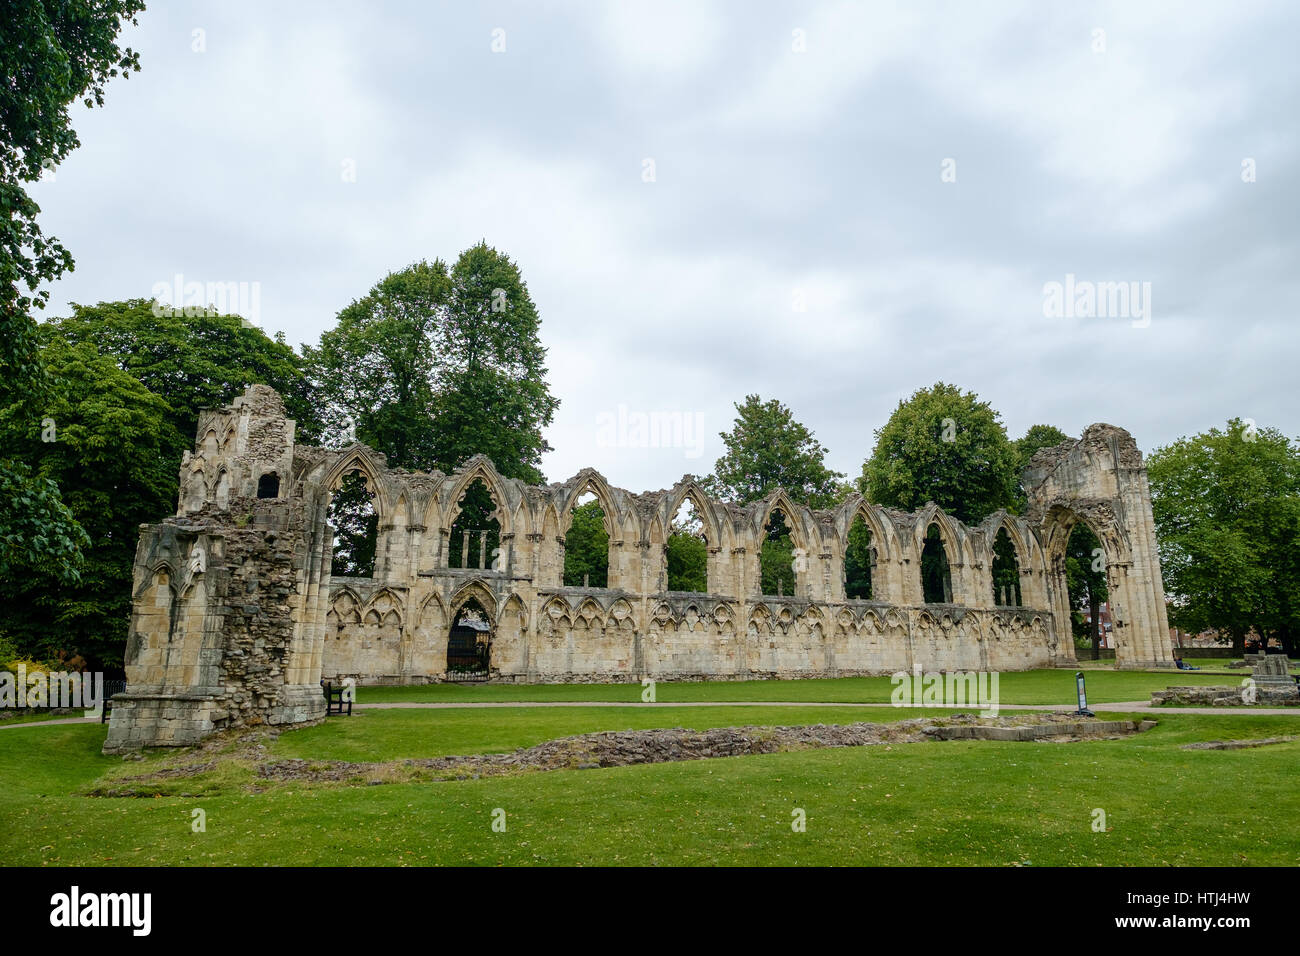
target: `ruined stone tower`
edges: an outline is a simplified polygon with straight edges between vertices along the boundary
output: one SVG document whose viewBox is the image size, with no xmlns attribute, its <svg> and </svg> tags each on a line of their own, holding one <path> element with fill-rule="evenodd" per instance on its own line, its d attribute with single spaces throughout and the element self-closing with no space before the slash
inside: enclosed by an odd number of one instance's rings
<svg viewBox="0 0 1300 956">
<path fill-rule="evenodd" d="M 127 693 L 114 698 L 106 752 L 148 745 L 191 745 L 215 729 L 252 723 L 288 724 L 321 716 L 319 628 L 311 626 L 329 569 L 330 543 L 309 520 L 314 509 L 292 490 L 293 427 L 275 390 L 255 384 L 227 409 L 201 414 L 195 453 L 186 455 L 182 465 L 179 513 L 157 525 L 143 526 L 134 567 L 134 603 L 126 657 Z"/>
</svg>

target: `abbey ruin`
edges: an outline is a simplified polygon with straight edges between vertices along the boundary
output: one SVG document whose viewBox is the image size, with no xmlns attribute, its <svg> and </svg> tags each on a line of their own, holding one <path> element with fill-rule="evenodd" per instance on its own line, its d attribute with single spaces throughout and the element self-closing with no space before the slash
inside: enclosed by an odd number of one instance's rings
<svg viewBox="0 0 1300 956">
<path fill-rule="evenodd" d="M 830 677 L 926 670 L 1000 671 L 1071 665 L 1075 660 L 1065 577 L 1065 546 L 1075 523 L 1084 522 L 1102 542 L 1118 668 L 1173 667 L 1146 471 L 1131 435 L 1111 425 L 1091 425 L 1081 438 L 1038 453 L 1023 476 L 1030 504 L 1023 517 L 1000 512 L 969 528 L 932 504 L 912 514 L 875 506 L 855 494 L 833 510 L 810 510 L 779 492 L 745 507 L 712 499 L 689 475 L 669 490 L 634 494 L 612 486 L 590 468 L 563 483 L 535 486 L 501 477 L 488 459 L 475 456 L 449 475 L 389 469 L 383 457 L 362 444 L 331 450 L 295 444 L 295 427 L 275 390 L 254 384 L 228 408 L 202 413 L 194 452 L 183 461 L 178 514 L 143 528 L 135 560 L 133 613 L 126 656 L 127 692 L 115 698 L 105 751 L 194 743 L 216 729 L 256 723 L 292 724 L 324 715 L 321 679 L 366 684 L 431 682 L 457 678 L 462 667 L 495 681 L 536 682 Z M 329 522 L 331 496 L 354 473 L 363 479 L 378 518 L 373 574 L 364 578 L 332 575 L 335 531 Z M 564 585 L 565 538 L 577 500 L 590 493 L 599 501 L 609 538 L 607 587 Z M 665 546 L 674 516 L 688 499 L 698 517 L 708 561 L 705 592 L 667 591 Z M 769 520 L 780 511 L 796 552 L 791 593 L 761 594 L 760 554 Z M 845 586 L 846 542 L 855 520 L 866 522 L 872 551 L 870 599 L 849 596 Z M 479 481 L 493 499 L 494 548 L 483 533 L 452 535 L 468 489 Z M 1003 530 L 1014 546 L 1016 586 L 994 586 L 994 541 Z M 921 581 L 921 553 L 941 546 L 946 569 L 941 593 L 927 592 Z"/>
</svg>

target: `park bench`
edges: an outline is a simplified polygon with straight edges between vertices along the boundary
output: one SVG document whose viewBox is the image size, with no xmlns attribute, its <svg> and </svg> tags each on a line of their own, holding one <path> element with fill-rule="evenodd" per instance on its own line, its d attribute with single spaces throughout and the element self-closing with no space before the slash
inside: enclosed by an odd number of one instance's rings
<svg viewBox="0 0 1300 956">
<path fill-rule="evenodd" d="M 335 688 L 331 682 L 322 680 L 322 690 L 327 703 L 327 715 L 337 714 L 351 716 L 352 710 L 352 699 L 344 699 L 345 687 Z"/>
<path fill-rule="evenodd" d="M 103 699 L 101 703 L 101 723 L 107 722 L 110 714 L 112 697 L 117 694 L 124 693 L 126 689 L 126 680 L 107 680 L 104 682 L 103 695 Z"/>
</svg>

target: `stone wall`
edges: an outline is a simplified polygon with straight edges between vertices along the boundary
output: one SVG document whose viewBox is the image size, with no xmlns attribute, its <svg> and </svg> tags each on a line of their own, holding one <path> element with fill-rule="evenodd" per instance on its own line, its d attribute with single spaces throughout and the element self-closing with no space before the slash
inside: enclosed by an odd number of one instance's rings
<svg viewBox="0 0 1300 956">
<path fill-rule="evenodd" d="M 1132 437 L 1114 426 L 1093 425 L 1078 440 L 1038 453 L 1025 475 L 1031 504 L 1025 517 L 998 512 L 970 528 L 931 504 L 911 514 L 875 506 L 855 494 L 833 509 L 815 510 L 793 503 L 783 491 L 744 507 L 710 498 L 691 475 L 667 490 L 635 494 L 613 486 L 591 468 L 562 483 L 534 487 L 502 476 L 480 455 L 448 474 L 389 469 L 383 456 L 361 444 L 335 450 L 293 445 L 294 427 L 273 389 L 254 385 L 229 408 L 202 414 L 194 453 L 184 460 L 178 515 L 142 529 L 128 662 L 128 694 L 115 700 L 108 747 L 190 742 L 215 728 L 259 721 L 289 724 L 321 713 L 320 678 L 384 685 L 445 680 L 449 632 L 460 611 L 472 601 L 488 618 L 492 679 L 514 682 L 842 676 L 912 670 L 1017 670 L 1075 663 L 1064 577 L 1064 547 L 1074 523 L 1084 520 L 1103 541 L 1115 615 L 1118 666 L 1173 666 L 1145 473 Z M 374 574 L 367 578 L 331 577 L 330 495 L 352 471 L 365 477 L 379 520 Z M 566 587 L 563 582 L 565 537 L 575 505 L 588 492 L 599 499 L 609 536 L 608 588 Z M 688 499 L 699 517 L 707 551 L 707 593 L 668 592 L 664 551 L 673 518 Z M 494 500 L 501 550 L 488 568 L 450 567 L 464 547 L 450 536 L 467 490 L 481 481 Z M 785 516 L 797 555 L 790 595 L 761 595 L 759 560 L 768 520 L 777 509 Z M 872 600 L 850 599 L 845 592 L 845 551 L 850 528 L 860 518 L 873 538 Z M 926 604 L 920 576 L 921 550 L 930 527 L 937 529 L 950 567 L 950 603 Z M 1004 528 L 1016 551 L 1019 594 L 1010 607 L 993 591 L 993 541 Z"/>
</svg>

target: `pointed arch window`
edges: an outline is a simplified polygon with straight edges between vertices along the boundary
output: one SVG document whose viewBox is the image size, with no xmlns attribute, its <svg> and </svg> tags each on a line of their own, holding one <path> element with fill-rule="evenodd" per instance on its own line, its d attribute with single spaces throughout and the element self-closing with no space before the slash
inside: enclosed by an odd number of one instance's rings
<svg viewBox="0 0 1300 956">
<path fill-rule="evenodd" d="M 951 581 L 949 559 L 938 525 L 932 523 L 927 530 L 921 557 L 921 577 L 924 602 L 928 604 L 945 604 L 952 603 Z"/>
</svg>

